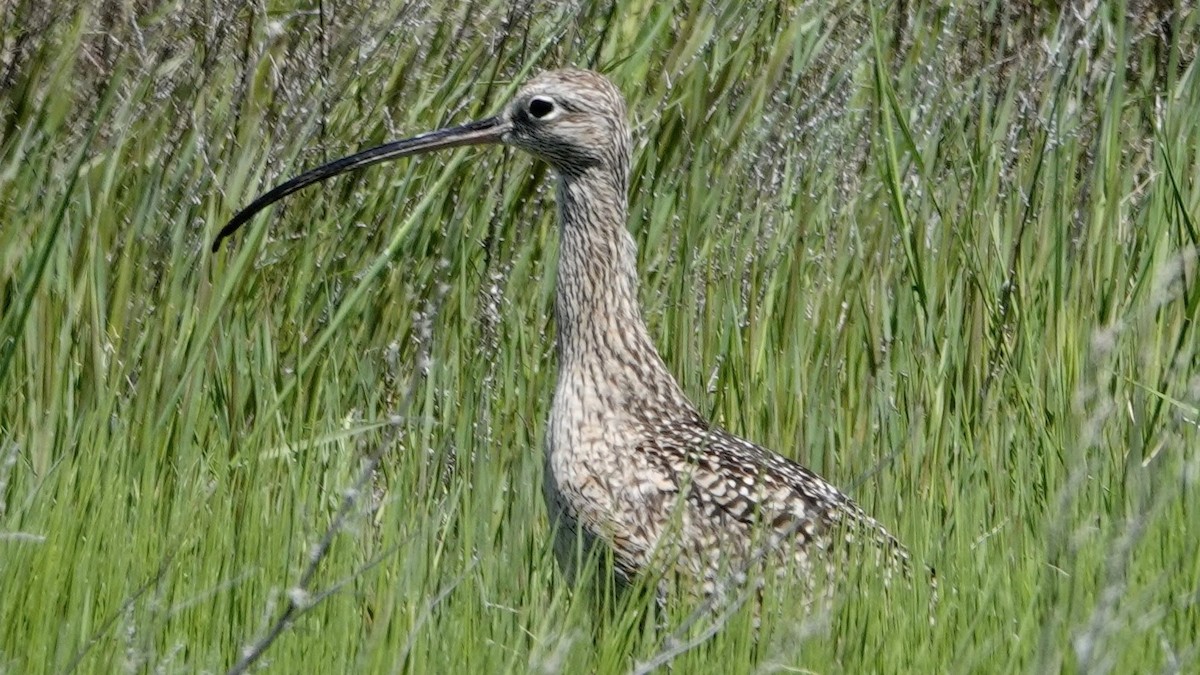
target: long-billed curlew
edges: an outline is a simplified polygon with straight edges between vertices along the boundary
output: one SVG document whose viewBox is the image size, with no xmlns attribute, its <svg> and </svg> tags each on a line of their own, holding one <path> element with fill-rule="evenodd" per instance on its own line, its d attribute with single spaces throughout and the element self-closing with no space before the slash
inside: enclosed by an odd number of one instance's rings
<svg viewBox="0 0 1200 675">
<path fill-rule="evenodd" d="M 549 163 L 556 170 L 560 239 L 556 300 L 558 375 L 546 436 L 544 494 L 557 533 L 556 552 L 569 573 L 580 554 L 598 542 L 609 546 L 620 582 L 650 568 L 665 572 L 659 592 L 676 576 L 703 595 L 718 592 L 749 563 L 770 556 L 810 570 L 815 554 L 841 541 L 871 544 L 889 567 L 908 565 L 908 554 L 890 533 L 839 490 L 801 465 L 710 424 L 697 411 L 663 363 L 640 316 L 635 244 L 626 227 L 630 137 L 622 94 L 604 76 L 588 71 L 569 69 L 542 73 L 526 84 L 498 116 L 397 141 L 321 166 L 278 186 L 256 199 L 220 230 L 212 249 L 269 204 L 314 182 L 387 160 L 460 145 L 500 143 L 520 148 Z"/>
</svg>

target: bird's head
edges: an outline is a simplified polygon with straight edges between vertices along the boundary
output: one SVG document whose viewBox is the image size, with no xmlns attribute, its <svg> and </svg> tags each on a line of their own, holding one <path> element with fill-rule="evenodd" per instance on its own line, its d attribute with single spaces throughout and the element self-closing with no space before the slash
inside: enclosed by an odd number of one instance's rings
<svg viewBox="0 0 1200 675">
<path fill-rule="evenodd" d="M 618 89 L 604 76 L 586 70 L 566 69 L 542 73 L 523 86 L 501 115 L 499 124 L 506 128 L 501 137 L 502 142 L 524 150 L 550 164 L 560 173 L 569 175 L 595 168 L 612 171 L 621 170 L 628 160 L 629 138 L 624 99 Z"/>
<path fill-rule="evenodd" d="M 320 166 L 279 185 L 260 196 L 231 219 L 215 238 L 212 248 L 215 253 L 221 242 L 266 207 L 302 188 L 338 175 L 386 161 L 452 147 L 501 143 L 522 149 L 547 162 L 566 178 L 597 170 L 611 174 L 623 190 L 630 143 L 624 101 L 618 89 L 602 75 L 586 70 L 565 69 L 542 73 L 524 85 L 499 115 L 459 126 L 447 128 L 379 146 Z"/>
</svg>

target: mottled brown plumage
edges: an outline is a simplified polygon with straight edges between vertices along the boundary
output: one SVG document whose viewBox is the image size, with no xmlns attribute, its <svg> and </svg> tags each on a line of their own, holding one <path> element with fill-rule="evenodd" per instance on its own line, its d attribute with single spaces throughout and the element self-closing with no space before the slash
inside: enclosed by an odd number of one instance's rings
<svg viewBox="0 0 1200 675">
<path fill-rule="evenodd" d="M 550 164 L 558 174 L 557 195 L 561 233 L 556 299 L 558 376 L 546 437 L 544 493 L 556 531 L 556 549 L 568 572 L 573 569 L 579 554 L 597 543 L 611 549 L 617 575 L 624 581 L 651 568 L 664 573 L 663 593 L 675 579 L 701 595 L 721 592 L 729 580 L 739 581 L 753 562 L 791 562 L 803 575 L 811 572 L 818 551 L 829 561 L 828 550 L 854 540 L 872 546 L 888 567 L 907 567 L 908 555 L 896 539 L 839 490 L 799 464 L 711 425 L 697 412 L 662 362 L 639 312 L 635 245 L 625 226 L 630 142 L 623 96 L 604 76 L 584 70 L 560 70 L 540 74 L 524 86 L 498 117 L 400 141 L 315 169 L 266 193 L 233 219 L 220 234 L 213 246 L 264 207 L 303 186 L 343 172 L 396 157 L 469 143 L 502 143 L 523 149 Z"/>
</svg>

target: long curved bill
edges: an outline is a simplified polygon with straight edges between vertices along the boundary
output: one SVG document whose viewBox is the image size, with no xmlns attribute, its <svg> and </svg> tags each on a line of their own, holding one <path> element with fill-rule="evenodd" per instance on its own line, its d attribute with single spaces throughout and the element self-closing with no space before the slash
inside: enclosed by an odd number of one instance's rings
<svg viewBox="0 0 1200 675">
<path fill-rule="evenodd" d="M 463 125 L 439 130 L 375 147 L 331 162 L 306 172 L 275 187 L 257 198 L 232 218 L 218 233 L 212 245 L 212 251 L 217 253 L 222 242 L 262 210 L 277 201 L 307 186 L 338 175 L 386 161 L 436 150 L 461 146 L 498 143 L 511 127 L 510 123 L 499 117 L 493 117 Z"/>
</svg>

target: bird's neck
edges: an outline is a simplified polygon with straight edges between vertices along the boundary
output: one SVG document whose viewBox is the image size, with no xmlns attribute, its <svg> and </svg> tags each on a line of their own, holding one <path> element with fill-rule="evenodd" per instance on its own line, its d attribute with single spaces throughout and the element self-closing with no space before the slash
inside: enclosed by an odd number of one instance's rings
<svg viewBox="0 0 1200 675">
<path fill-rule="evenodd" d="M 667 404 L 691 406 L 661 360 L 645 326 L 639 304 L 635 244 L 627 229 L 626 183 L 620 173 L 596 170 L 577 174 L 560 176 L 557 195 L 560 221 L 560 251 L 557 275 L 556 308 L 560 387 L 568 384 L 563 378 L 600 376 L 622 392 L 628 406 Z"/>
</svg>

